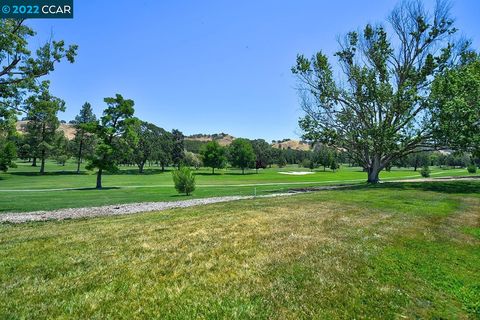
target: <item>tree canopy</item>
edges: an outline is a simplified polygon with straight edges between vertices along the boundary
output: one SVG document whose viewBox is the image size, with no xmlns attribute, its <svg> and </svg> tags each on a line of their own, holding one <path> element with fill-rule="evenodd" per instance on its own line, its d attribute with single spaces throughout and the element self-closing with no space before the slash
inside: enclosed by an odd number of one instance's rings
<svg viewBox="0 0 480 320">
<path fill-rule="evenodd" d="M 208 167 L 212 167 L 212 174 L 214 174 L 216 168 L 224 168 L 227 160 L 226 155 L 226 149 L 220 145 L 217 141 L 213 140 L 203 145 L 200 152 L 202 157 L 203 164 Z"/>
<path fill-rule="evenodd" d="M 434 129 L 430 97 L 433 79 L 439 74 L 456 63 L 457 53 L 468 49 L 466 44 L 452 40 L 452 36 L 456 31 L 449 10 L 449 2 L 438 0 L 432 13 L 428 12 L 420 1 L 408 0 L 402 2 L 393 10 L 388 19 L 393 34 L 387 34 L 387 27 L 368 24 L 360 31 L 352 31 L 339 41 L 339 51 L 335 54 L 339 62 L 338 71 L 343 75 L 339 78 L 334 77 L 334 70 L 327 57 L 321 50 L 310 59 L 298 54 L 296 64 L 291 70 L 299 81 L 299 91 L 305 116 L 300 119 L 299 123 L 304 132 L 304 138 L 347 150 L 357 163 L 361 164 L 368 173 L 368 181 L 374 183 L 379 181 L 379 172 L 392 162 L 408 154 L 435 147 Z"/>
<path fill-rule="evenodd" d="M 99 122 L 93 131 L 97 136 L 99 140 L 96 147 L 94 155 L 90 159 L 87 169 L 91 169 L 98 168 L 96 188 L 101 190 L 102 186 L 102 174 L 104 170 L 111 171 L 117 170 L 117 152 L 125 152 L 126 144 L 122 144 L 124 148 L 120 147 L 121 139 L 128 139 L 136 133 L 132 129 L 132 124 L 136 121 L 133 117 L 134 113 L 134 101 L 129 99 L 124 99 L 119 93 L 114 97 L 107 97 L 104 100 L 107 105 Z"/>
</svg>

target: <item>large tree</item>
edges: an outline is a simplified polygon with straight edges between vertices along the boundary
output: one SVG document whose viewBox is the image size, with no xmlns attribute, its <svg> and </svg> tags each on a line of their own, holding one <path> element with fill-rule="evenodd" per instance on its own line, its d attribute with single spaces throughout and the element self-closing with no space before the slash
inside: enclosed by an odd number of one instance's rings
<svg viewBox="0 0 480 320">
<path fill-rule="evenodd" d="M 54 149 L 57 136 L 57 130 L 60 124 L 58 117 L 58 112 L 65 110 L 65 102 L 62 100 L 52 96 L 48 90 L 48 83 L 44 82 L 41 92 L 37 95 L 32 95 L 27 101 L 27 139 L 30 143 L 31 150 L 33 154 L 32 156 L 34 159 L 39 158 L 41 161 L 40 174 L 45 174 L 45 162 L 48 156 Z"/>
<path fill-rule="evenodd" d="M 165 134 L 165 130 L 153 124 L 146 122 L 142 121 L 138 121 L 133 125 L 133 129 L 135 133 L 135 142 L 131 144 L 133 149 L 132 156 L 133 160 L 137 165 L 139 169 L 139 173 L 144 173 L 144 167 L 148 160 L 153 160 L 156 153 L 161 152 L 162 144 L 162 139 Z"/>
<path fill-rule="evenodd" d="M 258 169 L 263 168 L 265 168 L 272 163 L 273 159 L 273 154 L 271 145 L 264 140 L 262 139 L 251 140 L 251 142 L 255 155 L 255 168 L 257 173 L 258 173 Z"/>
<path fill-rule="evenodd" d="M 87 166 L 88 170 L 98 169 L 97 173 L 96 188 L 101 190 L 102 186 L 102 174 L 104 170 L 109 171 L 113 171 L 117 170 L 117 161 L 119 158 L 119 153 L 124 152 L 127 145 L 121 140 L 132 140 L 128 137 L 135 134 L 132 129 L 132 124 L 137 120 L 133 118 L 134 110 L 134 101 L 129 99 L 124 99 L 119 93 L 114 97 L 108 97 L 103 100 L 107 105 L 100 120 L 96 126 L 92 133 L 96 134 L 99 140 L 96 146 L 94 155 L 91 157 L 90 162 Z"/>
<path fill-rule="evenodd" d="M 213 175 L 216 168 L 224 168 L 227 160 L 226 155 L 226 149 L 220 145 L 217 141 L 213 140 L 207 143 L 201 147 L 200 152 L 204 166 L 212 168 L 212 173 Z"/>
<path fill-rule="evenodd" d="M 389 16 L 390 29 L 380 25 L 367 24 L 363 30 L 350 32 L 340 42 L 340 48 L 336 55 L 339 61 L 339 69 L 334 70 L 344 75 L 338 78 L 334 77 L 334 71 L 325 53 L 319 52 L 309 59 L 302 55 L 297 55 L 297 63 L 291 70 L 298 78 L 300 85 L 299 90 L 305 115 L 299 122 L 306 139 L 317 141 L 339 148 L 346 149 L 356 162 L 362 165 L 368 173 L 368 182 L 375 183 L 379 181 L 379 172 L 395 160 L 415 152 L 436 147 L 434 143 L 430 96 L 433 78 L 454 62 L 453 57 L 461 45 L 455 45 L 451 40 L 452 34 L 456 31 L 449 13 L 449 3 L 444 1 L 437 1 L 433 13 L 429 13 L 419 0 L 407 0 L 400 3 Z M 392 30 L 392 34 L 387 35 L 387 30 Z"/>
<path fill-rule="evenodd" d="M 174 165 L 179 169 L 183 161 L 185 155 L 184 154 L 185 150 L 184 149 L 184 136 L 182 132 L 176 129 L 172 129 L 172 149 L 171 158 Z"/>
<path fill-rule="evenodd" d="M 434 116 L 438 125 L 436 131 L 441 142 L 456 149 L 473 153 L 480 157 L 480 56 L 470 54 L 463 57 L 461 65 L 453 69 L 447 70 L 436 78 L 433 85 L 432 99 L 434 107 Z"/>
<path fill-rule="evenodd" d="M 233 167 L 241 168 L 243 175 L 246 168 L 251 168 L 254 166 L 255 158 L 255 154 L 251 143 L 248 139 L 238 138 L 233 141 L 230 145 L 228 151 L 228 155 L 230 163 Z"/>
<path fill-rule="evenodd" d="M 35 34 L 33 29 L 25 25 L 25 19 L 0 19 L 0 148 L 2 167 L 6 170 L 12 164 L 14 149 L 10 139 L 15 132 L 15 122 L 17 114 L 25 111 L 22 107 L 23 100 L 28 93 L 38 89 L 38 79 L 54 71 L 56 63 L 66 59 L 70 62 L 74 62 L 77 49 L 77 45 L 66 46 L 64 41 L 48 41 L 32 53 L 30 40 Z"/>
<path fill-rule="evenodd" d="M 87 156 L 91 156 L 93 152 L 95 141 L 95 137 L 93 134 L 89 133 L 96 124 L 97 120 L 90 103 L 86 102 L 83 105 L 79 113 L 75 118 L 73 122 L 76 129 L 75 136 L 72 142 L 76 156 L 77 160 L 77 173 L 81 172 L 80 171 L 80 167 L 85 154 L 87 154 Z"/>
<path fill-rule="evenodd" d="M 163 172 L 165 171 L 165 167 L 171 163 L 172 159 L 173 140 L 173 136 L 171 132 L 165 131 L 161 135 L 158 140 L 158 147 L 154 151 L 153 159 L 158 162 L 161 166 Z"/>
</svg>

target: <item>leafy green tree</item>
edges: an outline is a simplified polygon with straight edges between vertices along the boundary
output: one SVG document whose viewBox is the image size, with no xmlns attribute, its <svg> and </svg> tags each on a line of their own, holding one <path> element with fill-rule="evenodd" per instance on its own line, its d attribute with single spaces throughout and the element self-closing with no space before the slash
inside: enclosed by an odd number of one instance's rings
<svg viewBox="0 0 480 320">
<path fill-rule="evenodd" d="M 155 154 L 161 147 L 162 137 L 165 133 L 165 130 L 153 124 L 147 122 L 141 121 L 137 121 L 133 124 L 132 128 L 135 133 L 134 140 L 131 144 L 133 149 L 132 156 L 133 160 L 137 165 L 139 169 L 139 173 L 144 173 L 144 167 L 148 160 L 152 160 Z"/>
<path fill-rule="evenodd" d="M 92 156 L 95 144 L 95 136 L 89 133 L 94 129 L 96 125 L 97 120 L 90 103 L 86 102 L 83 105 L 79 113 L 75 118 L 73 122 L 76 129 L 75 137 L 72 142 L 74 147 L 77 160 L 77 173 L 79 173 L 81 164 L 85 156 Z"/>
<path fill-rule="evenodd" d="M 62 100 L 52 96 L 48 90 L 48 83 L 45 82 L 42 86 L 41 92 L 37 95 L 30 96 L 27 102 L 28 108 L 27 117 L 28 121 L 27 126 L 27 136 L 34 154 L 34 160 L 37 156 L 41 161 L 40 174 L 45 174 L 45 161 L 47 157 L 54 149 L 57 131 L 60 124 L 58 117 L 58 111 L 65 111 L 65 102 Z"/>
<path fill-rule="evenodd" d="M 161 166 L 163 172 L 165 171 L 165 167 L 169 165 L 172 160 L 173 140 L 173 136 L 171 132 L 164 131 L 162 135 L 158 138 L 158 147 L 154 151 L 153 159 L 159 162 Z"/>
<path fill-rule="evenodd" d="M 15 144 L 12 142 L 5 139 L 4 141 L 0 140 L 0 171 L 7 172 L 10 167 L 14 167 L 16 166 L 14 162 L 13 162 L 16 157 L 16 151 Z"/>
<path fill-rule="evenodd" d="M 15 135 L 16 137 L 14 119 L 10 118 L 3 120 L 0 113 L 0 171 L 6 172 L 11 167 L 16 167 L 14 161 L 17 156 L 16 150 L 16 146 L 14 140 Z"/>
<path fill-rule="evenodd" d="M 251 140 L 251 142 L 255 155 L 255 167 L 257 174 L 259 168 L 265 168 L 270 164 L 272 163 L 272 149 L 271 145 L 264 140 L 262 139 Z"/>
<path fill-rule="evenodd" d="M 180 193 L 185 193 L 188 197 L 195 189 L 195 176 L 193 172 L 187 167 L 183 166 L 178 169 L 174 170 L 172 173 L 175 189 Z"/>
<path fill-rule="evenodd" d="M 431 162 L 430 157 L 430 153 L 428 152 L 418 152 L 410 154 L 406 158 L 406 162 L 409 167 L 413 167 L 415 172 L 420 167 L 422 167 L 426 165 L 430 165 Z"/>
<path fill-rule="evenodd" d="M 446 69 L 445 72 L 437 76 L 433 84 L 431 99 L 433 102 L 433 113 L 437 121 L 436 134 L 441 143 L 450 147 L 480 155 L 480 56 L 476 55 L 464 55 L 463 62 L 458 68 Z"/>
<path fill-rule="evenodd" d="M 197 170 L 201 167 L 202 163 L 202 161 L 199 155 L 192 152 L 186 151 L 185 150 L 185 154 L 184 163 L 186 166 L 193 167 Z"/>
<path fill-rule="evenodd" d="M 38 90 L 38 79 L 54 71 L 56 63 L 66 59 L 73 64 L 78 46 L 74 45 L 67 47 L 63 41 L 50 41 L 44 44 L 32 54 L 30 40 L 35 34 L 33 29 L 25 25 L 25 19 L 0 19 L 0 142 L 0 161 L 5 171 L 14 163 L 15 148 L 12 144 L 12 137 L 15 133 L 15 125 L 17 113 L 26 111 L 21 108 L 26 93 Z"/>
<path fill-rule="evenodd" d="M 200 153 L 202 157 L 203 164 L 208 167 L 212 167 L 212 173 L 213 175 L 216 168 L 220 169 L 225 167 L 227 159 L 226 154 L 226 149 L 220 145 L 217 141 L 213 140 L 202 146 Z"/>
<path fill-rule="evenodd" d="M 316 144 L 312 152 L 311 158 L 312 162 L 319 166 L 323 166 L 323 171 L 326 171 L 326 168 L 331 166 L 334 156 L 333 150 L 325 145 Z"/>
<path fill-rule="evenodd" d="M 184 153 L 184 136 L 182 132 L 176 129 L 172 129 L 172 136 L 173 140 L 172 145 L 172 152 L 171 156 L 173 164 L 178 167 L 179 169 L 184 159 L 185 154 Z"/>
<path fill-rule="evenodd" d="M 335 157 L 333 157 L 330 165 L 330 169 L 335 172 L 338 168 L 339 170 L 339 163 L 338 165 L 337 161 Z"/>
<path fill-rule="evenodd" d="M 52 155 L 58 164 L 64 166 L 70 157 L 69 149 L 69 145 L 70 141 L 65 137 L 64 132 L 60 130 L 61 131 L 57 131 L 54 138 L 53 145 Z"/>
<path fill-rule="evenodd" d="M 233 141 L 230 145 L 228 151 L 229 160 L 231 165 L 241 169 L 243 174 L 245 173 L 245 169 L 253 167 L 255 162 L 255 154 L 252 145 L 248 139 L 238 138 Z"/>
<path fill-rule="evenodd" d="M 388 19 L 393 34 L 387 34 L 388 29 L 380 25 L 367 24 L 363 30 L 350 32 L 340 43 L 340 48 L 336 55 L 339 60 L 342 77 L 335 79 L 333 70 L 326 55 L 320 51 L 310 59 L 298 54 L 296 64 L 292 69 L 300 84 L 299 92 L 305 114 L 299 123 L 304 132 L 304 139 L 321 142 L 337 148 L 347 150 L 357 163 L 361 164 L 368 174 L 368 182 L 376 184 L 379 180 L 379 172 L 392 162 L 411 153 L 418 152 L 420 147 L 434 148 L 430 95 L 432 87 L 432 79 L 455 62 L 453 58 L 456 48 L 449 40 L 455 31 L 447 2 L 441 0 L 437 2 L 433 13 L 426 12 L 421 1 L 404 0 L 394 9 Z"/>
<path fill-rule="evenodd" d="M 431 172 L 428 165 L 424 165 L 422 168 L 420 174 L 421 172 L 422 177 L 426 178 L 430 177 L 430 174 Z"/>
<path fill-rule="evenodd" d="M 95 152 L 90 159 L 87 169 L 90 170 L 97 169 L 96 189 L 102 189 L 102 175 L 103 171 L 113 171 L 118 170 L 117 166 L 118 156 L 121 151 L 119 139 L 127 139 L 131 141 L 130 136 L 135 134 L 132 129 L 132 123 L 136 120 L 133 118 L 134 112 L 134 101 L 129 99 L 124 99 L 119 93 L 114 97 L 108 97 L 103 100 L 107 105 L 100 120 L 92 133 L 96 134 L 99 140 L 95 148 Z"/>
</svg>

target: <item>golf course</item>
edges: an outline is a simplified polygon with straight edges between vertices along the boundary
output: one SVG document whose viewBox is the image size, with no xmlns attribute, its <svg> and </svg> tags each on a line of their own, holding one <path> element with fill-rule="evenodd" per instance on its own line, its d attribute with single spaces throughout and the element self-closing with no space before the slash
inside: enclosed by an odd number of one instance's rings
<svg viewBox="0 0 480 320">
<path fill-rule="evenodd" d="M 140 319 L 203 320 L 418 319 L 447 320 L 480 319 L 480 23 L 480 1 L 469 0 L 215 1 L 142 1 L 0 0 L 0 320 L 74 319 L 103 320 Z"/>
<path fill-rule="evenodd" d="M 63 166 L 51 161 L 47 163 L 47 174 L 43 175 L 38 174 L 38 170 L 29 163 L 19 163 L 5 174 L 0 173 L 0 212 L 14 212 L 48 210 L 64 208 L 75 208 L 139 202 L 181 200 L 185 198 L 175 191 L 170 168 L 163 172 L 156 166 L 146 167 L 144 174 L 138 174 L 138 169 L 134 167 L 121 167 L 117 173 L 104 176 L 104 189 L 100 191 L 94 188 L 95 174 L 85 170 L 77 174 L 75 164 L 70 162 Z M 195 171 L 197 188 L 193 196 L 199 198 L 240 195 L 262 195 L 285 192 L 294 189 L 332 185 L 351 184 L 365 184 L 365 172 L 360 168 L 346 165 L 335 171 L 319 169 L 313 170 L 302 168 L 296 165 L 280 168 L 270 168 L 257 170 L 251 169 L 245 175 L 233 168 L 223 169 L 212 175 L 207 167 Z M 419 171 L 415 171 L 411 168 L 401 169 L 393 168 L 390 172 L 385 171 L 381 172 L 382 181 L 422 178 Z M 431 177 L 470 176 L 465 168 L 432 168 Z"/>
</svg>

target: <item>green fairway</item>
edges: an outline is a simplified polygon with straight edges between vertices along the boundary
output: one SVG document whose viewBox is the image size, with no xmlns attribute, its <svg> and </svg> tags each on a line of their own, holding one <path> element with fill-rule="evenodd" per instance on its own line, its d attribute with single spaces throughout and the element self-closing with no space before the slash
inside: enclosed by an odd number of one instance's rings
<svg viewBox="0 0 480 320">
<path fill-rule="evenodd" d="M 163 172 L 157 167 L 147 168 L 145 174 L 138 174 L 137 167 L 123 167 L 119 173 L 104 176 L 104 190 L 96 190 L 92 188 L 95 182 L 95 176 L 93 172 L 83 171 L 79 174 L 74 173 L 75 165 L 69 162 L 66 166 L 60 166 L 52 162 L 48 162 L 46 175 L 42 176 L 38 174 L 38 168 L 33 168 L 27 163 L 19 163 L 18 168 L 12 169 L 7 173 L 0 174 L 0 212 L 17 211 L 49 210 L 58 208 L 79 207 L 150 201 L 167 201 L 183 199 L 174 189 L 170 171 Z M 337 172 L 317 170 L 312 174 L 302 175 L 289 175 L 278 173 L 283 172 L 299 171 L 306 172 L 310 170 L 296 166 L 260 170 L 257 175 L 253 169 L 243 176 L 239 170 L 229 169 L 219 170 L 218 174 L 212 175 L 210 169 L 201 169 L 196 171 L 197 181 L 197 189 L 192 197 L 208 197 L 230 195 L 251 195 L 255 193 L 259 195 L 284 191 L 293 188 L 334 184 L 355 183 L 363 183 L 366 179 L 366 175 L 360 168 L 344 166 Z M 408 178 L 421 178 L 420 173 L 404 169 L 392 169 L 391 172 L 382 172 L 381 177 L 385 180 Z M 432 169 L 432 177 L 466 175 L 466 169 L 444 169 Z"/>
<path fill-rule="evenodd" d="M 414 318 L 459 319 L 480 317 L 480 237 L 480 182 L 437 182 L 429 183 L 393 184 L 299 195 L 284 198 L 251 200 L 119 217 L 0 226 L 0 319 L 74 318 L 105 319 L 157 318 L 172 319 L 213 318 L 237 319 L 366 318 Z"/>
</svg>

